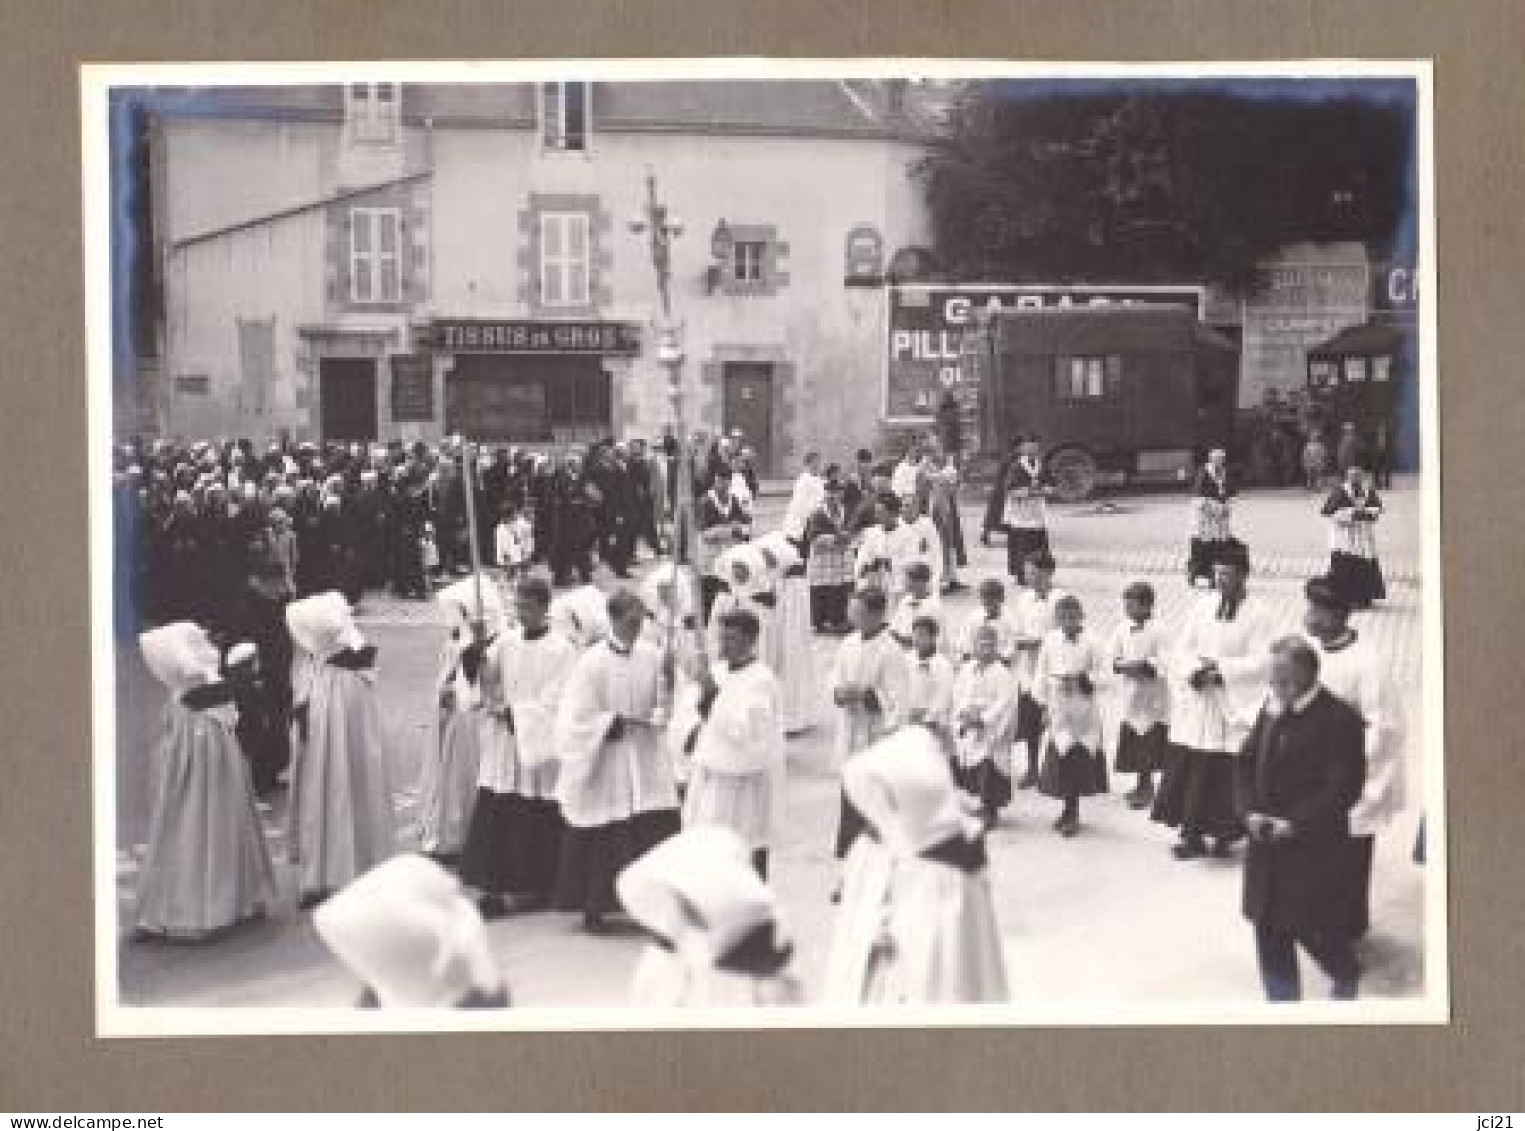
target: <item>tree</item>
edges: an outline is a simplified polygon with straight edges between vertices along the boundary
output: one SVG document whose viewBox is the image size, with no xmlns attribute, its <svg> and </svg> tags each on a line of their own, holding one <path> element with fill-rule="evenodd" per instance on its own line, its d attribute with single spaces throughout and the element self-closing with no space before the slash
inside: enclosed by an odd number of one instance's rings
<svg viewBox="0 0 1525 1131">
<path fill-rule="evenodd" d="M 1018 282 L 1116 281 L 1146 283 L 1197 277 L 1242 294 L 1255 286 L 1258 262 L 1290 242 L 1357 239 L 1383 254 L 1409 216 L 1413 160 L 1412 107 L 1347 95 L 1319 100 L 1254 97 L 1220 89 L 1126 90 L 1017 96 L 988 84 L 976 87 L 950 115 L 948 128 L 919 167 L 932 219 L 937 253 L 956 277 Z"/>
</svg>

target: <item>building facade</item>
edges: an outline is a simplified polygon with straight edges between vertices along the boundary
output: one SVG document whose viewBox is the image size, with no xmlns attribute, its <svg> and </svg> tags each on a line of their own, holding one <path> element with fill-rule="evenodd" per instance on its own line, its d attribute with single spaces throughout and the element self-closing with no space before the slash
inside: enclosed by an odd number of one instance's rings
<svg viewBox="0 0 1525 1131">
<path fill-rule="evenodd" d="M 809 447 L 840 455 L 878 435 L 887 333 L 884 266 L 897 250 L 926 243 L 927 221 L 913 173 L 927 133 L 901 83 L 758 82 L 367 85 L 223 89 L 156 110 L 152 135 L 154 220 L 162 281 L 161 378 L 151 414 L 165 435 L 414 442 L 459 433 L 484 441 L 533 445 L 602 437 L 658 437 L 673 423 L 668 370 L 658 362 L 653 322 L 658 304 L 650 234 L 632 228 L 654 192 L 683 227 L 670 249 L 671 314 L 683 325 L 682 399 L 687 427 L 741 429 L 766 473 L 786 474 Z"/>
</svg>

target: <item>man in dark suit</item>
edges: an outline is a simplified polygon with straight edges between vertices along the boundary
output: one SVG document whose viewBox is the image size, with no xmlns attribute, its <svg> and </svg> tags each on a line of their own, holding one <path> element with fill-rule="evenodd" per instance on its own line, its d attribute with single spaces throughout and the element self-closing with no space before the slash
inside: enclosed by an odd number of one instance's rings
<svg viewBox="0 0 1525 1131">
<path fill-rule="evenodd" d="M 1244 862 L 1243 913 L 1254 925 L 1258 963 L 1268 1001 L 1293 1001 L 1301 998 L 1296 946 L 1305 949 L 1332 979 L 1335 999 L 1354 999 L 1360 978 L 1353 945 L 1360 911 L 1344 878 L 1354 852 L 1348 830 L 1348 812 L 1361 795 L 1366 770 L 1361 715 L 1320 686 L 1318 653 L 1302 638 L 1286 637 L 1272 645 L 1271 695 L 1247 738 L 1236 779 L 1237 810 L 1250 838 Z"/>
</svg>

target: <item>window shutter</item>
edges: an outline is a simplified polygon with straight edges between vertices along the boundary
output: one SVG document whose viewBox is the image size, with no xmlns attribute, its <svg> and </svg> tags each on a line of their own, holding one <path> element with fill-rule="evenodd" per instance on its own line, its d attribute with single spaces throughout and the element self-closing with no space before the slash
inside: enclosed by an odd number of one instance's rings
<svg viewBox="0 0 1525 1131">
<path fill-rule="evenodd" d="M 560 83 L 543 83 L 541 87 L 542 103 L 542 123 L 543 143 L 548 148 L 562 148 L 563 143 L 561 122 L 562 118 L 562 104 Z"/>
</svg>

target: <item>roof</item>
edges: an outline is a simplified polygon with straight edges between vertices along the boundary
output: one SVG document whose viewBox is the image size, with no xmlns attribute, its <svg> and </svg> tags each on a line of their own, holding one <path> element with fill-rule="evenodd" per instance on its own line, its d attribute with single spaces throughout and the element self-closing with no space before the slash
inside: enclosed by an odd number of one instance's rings
<svg viewBox="0 0 1525 1131">
<path fill-rule="evenodd" d="M 737 135 L 793 135 L 880 138 L 924 136 L 933 120 L 903 86 L 887 81 L 716 80 L 712 81 L 593 82 L 591 104 L 595 132 L 698 132 Z M 336 85 L 238 86 L 190 89 L 147 89 L 143 100 L 161 116 L 328 122 L 343 120 L 343 86 Z M 534 129 L 538 116 L 538 97 L 535 83 L 468 83 L 402 84 L 401 108 L 405 124 L 441 127 Z"/>
<path fill-rule="evenodd" d="M 1131 306 L 1053 308 L 1034 310 L 1002 310 L 989 315 L 1000 352 L 1051 355 L 1070 350 L 1085 352 L 1183 352 L 1199 346 L 1232 351 L 1238 350 L 1230 340 L 1200 322 L 1194 308 L 1167 304 L 1139 305 Z"/>
<path fill-rule="evenodd" d="M 1331 338 L 1308 349 L 1308 356 L 1332 356 L 1336 357 L 1390 353 L 1399 348 L 1406 336 L 1402 329 L 1393 325 L 1368 322 L 1341 331 Z"/>
</svg>

